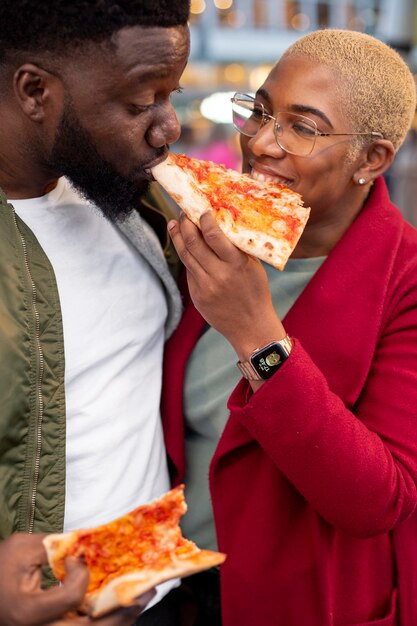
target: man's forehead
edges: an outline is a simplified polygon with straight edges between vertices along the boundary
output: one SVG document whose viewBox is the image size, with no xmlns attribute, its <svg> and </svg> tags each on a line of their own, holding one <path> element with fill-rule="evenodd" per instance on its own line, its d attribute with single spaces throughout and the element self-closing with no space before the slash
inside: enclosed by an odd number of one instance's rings
<svg viewBox="0 0 417 626">
<path fill-rule="evenodd" d="M 176 83 L 183 71 L 189 55 L 189 31 L 187 26 L 169 27 L 135 27 L 122 28 L 109 40 L 99 43 L 91 43 L 80 48 L 72 55 L 66 57 L 61 68 L 68 87 L 77 91 L 85 88 L 85 84 L 94 81 L 96 90 L 106 92 L 140 84 L 151 83 L 156 80 L 170 80 Z"/>
<path fill-rule="evenodd" d="M 126 28 L 120 31 L 113 37 L 114 51 L 114 59 L 117 64 L 123 66 L 125 72 L 138 67 L 149 68 L 152 73 L 162 74 L 167 72 L 167 68 L 178 62 L 182 62 L 189 54 L 189 29 L 185 26 L 167 28 L 152 28 L 138 27 Z"/>
</svg>

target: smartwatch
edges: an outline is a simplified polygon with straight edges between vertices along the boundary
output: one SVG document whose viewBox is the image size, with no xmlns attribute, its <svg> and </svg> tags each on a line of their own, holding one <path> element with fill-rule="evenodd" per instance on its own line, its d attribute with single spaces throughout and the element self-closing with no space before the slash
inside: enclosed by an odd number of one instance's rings
<svg viewBox="0 0 417 626">
<path fill-rule="evenodd" d="M 237 366 L 245 378 L 249 380 L 266 380 L 273 376 L 276 371 L 282 366 L 284 362 L 288 359 L 292 349 L 292 340 L 288 335 L 281 340 L 272 342 L 262 348 L 255 350 L 250 357 L 249 360 L 244 362 L 238 361 Z"/>
</svg>

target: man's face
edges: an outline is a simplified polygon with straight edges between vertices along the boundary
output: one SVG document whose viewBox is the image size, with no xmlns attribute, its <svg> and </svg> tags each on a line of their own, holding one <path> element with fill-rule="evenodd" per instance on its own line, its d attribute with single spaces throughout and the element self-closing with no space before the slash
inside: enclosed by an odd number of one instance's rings
<svg viewBox="0 0 417 626">
<path fill-rule="evenodd" d="M 99 206 L 105 215 L 111 219 L 123 219 L 138 202 L 151 180 L 149 168 L 164 158 L 170 144 L 179 139 L 180 127 L 170 101 L 171 94 L 179 88 L 179 80 L 186 63 L 189 47 L 189 36 L 187 27 L 167 28 L 145 28 L 135 27 L 121 30 L 114 39 L 115 47 L 95 46 L 96 56 L 86 55 L 85 62 L 80 65 L 80 56 L 66 71 L 62 79 L 65 89 L 65 99 L 61 114 L 46 161 L 48 167 L 67 176 L 80 192 Z"/>
</svg>

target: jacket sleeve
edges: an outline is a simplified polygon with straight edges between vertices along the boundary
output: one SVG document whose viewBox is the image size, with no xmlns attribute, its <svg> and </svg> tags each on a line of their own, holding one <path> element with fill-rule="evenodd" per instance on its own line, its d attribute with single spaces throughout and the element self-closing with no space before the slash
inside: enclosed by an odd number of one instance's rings
<svg viewBox="0 0 417 626">
<path fill-rule="evenodd" d="M 245 381 L 241 381 L 230 398 L 229 408 L 274 462 L 278 468 L 318 513 L 330 524 L 355 536 L 368 537 L 389 531 L 413 513 L 417 503 L 417 290 L 413 289 L 404 295 L 378 343 L 369 373 L 355 406 L 348 408 L 338 396 L 331 391 L 324 376 L 297 340 L 291 356 L 277 373 L 252 396 Z"/>
</svg>

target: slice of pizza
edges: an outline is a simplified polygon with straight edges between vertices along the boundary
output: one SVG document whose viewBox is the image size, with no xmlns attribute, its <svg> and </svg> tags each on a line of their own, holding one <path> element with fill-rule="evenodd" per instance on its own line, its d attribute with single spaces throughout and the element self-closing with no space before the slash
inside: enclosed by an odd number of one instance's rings
<svg viewBox="0 0 417 626">
<path fill-rule="evenodd" d="M 57 579 L 63 581 L 66 573 L 64 563 L 66 556 L 81 557 L 89 569 L 90 580 L 82 609 L 92 617 L 98 617 L 118 607 L 132 605 L 136 598 L 157 585 L 172 578 L 181 577 L 221 564 L 226 558 L 225 554 L 200 549 L 192 542 L 183 537 L 178 522 L 187 509 L 182 485 L 170 491 L 158 499 L 137 508 L 131 512 L 109 523 L 90 529 L 73 531 L 68 533 L 48 535 L 44 540 L 50 566 Z"/>
<path fill-rule="evenodd" d="M 278 269 L 283 269 L 298 241 L 308 220 L 310 209 L 304 207 L 301 195 L 283 185 L 255 180 L 246 174 L 242 174 L 215 163 L 188 157 L 183 154 L 177 155 L 170 153 L 167 159 L 152 168 L 152 175 L 176 202 L 195 225 L 199 226 L 200 217 L 205 211 L 212 209 L 220 227 L 227 237 L 240 249 L 274 266 Z"/>
</svg>

